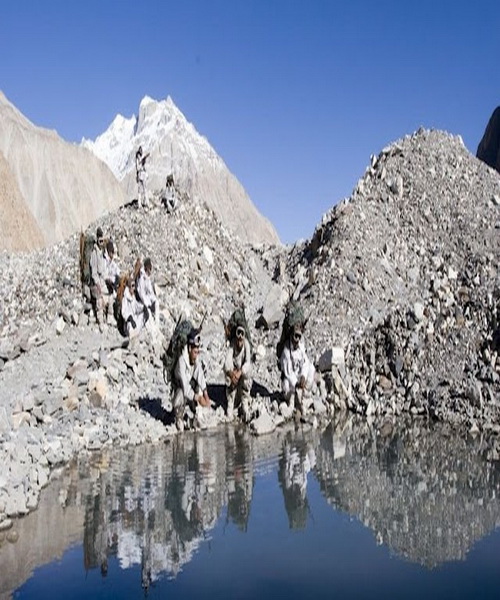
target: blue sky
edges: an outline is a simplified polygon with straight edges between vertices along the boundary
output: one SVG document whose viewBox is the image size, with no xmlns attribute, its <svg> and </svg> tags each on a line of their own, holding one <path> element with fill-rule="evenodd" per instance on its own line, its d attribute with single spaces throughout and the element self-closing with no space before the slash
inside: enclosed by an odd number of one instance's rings
<svg viewBox="0 0 500 600">
<path fill-rule="evenodd" d="M 473 155 L 493 109 L 500 104 L 500 3 L 496 0 L 420 0 L 412 2 L 388 0 L 253 0 L 119 0 L 0 0 L 0 88 L 11 102 L 36 125 L 55 129 L 65 140 L 79 142 L 82 137 L 94 138 L 105 130 L 118 112 L 127 117 L 137 113 L 140 100 L 146 94 L 160 101 L 170 95 L 187 119 L 205 136 L 245 188 L 260 211 L 272 221 L 284 243 L 310 236 L 323 213 L 352 191 L 370 159 L 387 144 L 423 126 L 460 134 Z"/>
</svg>

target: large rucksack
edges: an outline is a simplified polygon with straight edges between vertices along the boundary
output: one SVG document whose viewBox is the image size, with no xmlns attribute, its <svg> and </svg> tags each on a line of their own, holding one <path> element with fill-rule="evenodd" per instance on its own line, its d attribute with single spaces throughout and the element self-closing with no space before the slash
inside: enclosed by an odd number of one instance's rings
<svg viewBox="0 0 500 600">
<path fill-rule="evenodd" d="M 193 328 L 193 326 L 190 320 L 180 317 L 177 323 L 171 338 L 167 350 L 162 354 L 163 370 L 163 374 L 165 382 L 174 382 L 174 372 L 176 363 L 185 346 L 187 343 L 188 336 Z"/>
<path fill-rule="evenodd" d="M 298 303 L 291 301 L 286 308 L 285 315 L 282 326 L 281 335 L 276 347 L 276 351 L 278 363 L 278 367 L 281 368 L 280 358 L 281 356 L 286 342 L 289 338 L 292 330 L 295 325 L 300 325 L 303 329 L 307 322 L 302 308 Z"/>
<path fill-rule="evenodd" d="M 232 341 L 236 335 L 236 330 L 238 326 L 243 327 L 245 331 L 245 335 L 250 345 L 251 354 L 253 354 L 252 346 L 252 342 L 250 337 L 250 333 L 245 313 L 244 307 L 237 307 L 233 312 L 229 320 L 225 325 L 225 332 L 227 341 Z"/>
<path fill-rule="evenodd" d="M 85 286 L 90 286 L 91 280 L 90 263 L 90 259 L 95 242 L 95 237 L 91 234 L 86 234 L 81 231 L 80 238 L 80 273 L 82 288 Z"/>
<path fill-rule="evenodd" d="M 135 262 L 132 274 L 133 280 L 135 283 L 135 293 L 136 299 L 140 302 L 142 302 L 140 297 L 138 287 L 139 289 L 139 280 L 141 273 L 142 265 L 142 261 L 140 257 L 138 257 Z"/>
<path fill-rule="evenodd" d="M 118 330 L 123 336 L 127 335 L 125 323 L 122 314 L 121 309 L 124 292 L 128 282 L 129 277 L 129 273 L 127 272 L 120 276 L 118 285 L 117 292 L 114 304 L 114 315 L 117 322 Z"/>
</svg>

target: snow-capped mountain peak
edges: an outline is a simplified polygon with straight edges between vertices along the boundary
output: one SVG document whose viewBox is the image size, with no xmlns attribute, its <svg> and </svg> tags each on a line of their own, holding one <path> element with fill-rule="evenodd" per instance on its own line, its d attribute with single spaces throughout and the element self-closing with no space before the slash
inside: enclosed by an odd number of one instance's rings
<svg viewBox="0 0 500 600">
<path fill-rule="evenodd" d="M 97 137 L 95 141 L 83 140 L 83 144 L 108 165 L 124 188 L 129 199 L 136 198 L 135 154 L 140 145 L 148 157 L 146 165 L 148 193 L 159 191 L 165 186 L 167 176 L 173 175 L 177 188 L 192 197 L 205 200 L 228 226 L 234 228 L 245 240 L 279 242 L 275 229 L 257 211 L 243 188 L 208 142 L 185 117 L 169 95 L 165 100 L 157 101 L 145 95 L 139 105 L 138 116 L 128 118 L 118 115 L 104 133 Z M 248 228 L 248 222 L 255 224 L 254 231 Z"/>
</svg>

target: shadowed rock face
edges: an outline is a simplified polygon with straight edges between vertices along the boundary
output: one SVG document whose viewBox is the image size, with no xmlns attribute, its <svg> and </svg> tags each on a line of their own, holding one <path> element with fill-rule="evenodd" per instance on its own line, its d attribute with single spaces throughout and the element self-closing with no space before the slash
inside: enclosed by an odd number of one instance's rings
<svg viewBox="0 0 500 600">
<path fill-rule="evenodd" d="M 500 105 L 494 111 L 488 123 L 483 136 L 478 146 L 476 156 L 491 167 L 500 172 Z"/>
</svg>

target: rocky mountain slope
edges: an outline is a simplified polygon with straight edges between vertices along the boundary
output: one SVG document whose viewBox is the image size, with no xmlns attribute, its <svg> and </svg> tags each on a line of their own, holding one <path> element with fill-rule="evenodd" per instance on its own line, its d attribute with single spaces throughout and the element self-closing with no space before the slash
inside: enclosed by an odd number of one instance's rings
<svg viewBox="0 0 500 600">
<path fill-rule="evenodd" d="M 340 393 L 355 410 L 370 414 L 398 413 L 403 410 L 440 415 L 450 413 L 474 426 L 490 411 L 489 425 L 498 427 L 499 403 L 500 227 L 500 176 L 466 151 L 460 138 L 442 132 L 422 130 L 393 144 L 374 157 L 351 197 L 331 210 L 317 228 L 311 240 L 294 248 L 289 257 L 288 270 L 292 291 L 303 303 L 310 315 L 309 337 L 318 354 L 331 344 L 346 348 L 348 376 L 344 382 L 350 393 Z"/>
<path fill-rule="evenodd" d="M 39 490 L 46 484 L 50 467 L 77 453 L 114 444 L 135 444 L 147 439 L 156 441 L 174 433 L 169 402 L 169 388 L 163 379 L 160 356 L 181 312 L 203 324 L 203 356 L 216 409 L 202 409 L 195 419 L 200 429 L 225 422 L 222 366 L 225 344 L 223 325 L 237 302 L 245 302 L 256 357 L 253 406 L 242 418 L 255 433 L 270 432 L 293 415 L 280 403 L 275 348 L 287 299 L 299 300 L 309 317 L 306 332 L 307 347 L 320 373 L 314 395 L 301 418 L 313 428 L 345 408 L 375 418 L 380 427 L 404 414 L 426 414 L 489 437 L 484 447 L 489 459 L 500 459 L 499 271 L 500 179 L 497 173 L 469 154 L 460 139 L 442 132 L 422 130 L 385 148 L 372 162 L 350 198 L 327 213 L 310 240 L 288 249 L 277 245 L 250 247 L 239 239 L 200 198 L 184 196 L 177 212 L 168 215 L 156 197 L 149 211 L 127 206 L 94 222 L 116 243 L 123 272 L 131 269 L 137 256 L 151 256 L 161 305 L 160 332 L 148 331 L 130 345 L 111 327 L 101 334 L 86 313 L 79 286 L 77 237 L 27 256 L 0 255 L 0 392 L 0 464 L 9 466 L 0 475 L 0 524 L 13 514 L 26 512 L 37 505 Z"/>
<path fill-rule="evenodd" d="M 22 238 L 0 238 L 0 249 L 13 250 L 22 249 L 29 250 L 56 243 L 85 227 L 99 216 L 125 203 L 125 196 L 120 186 L 107 166 L 86 149 L 64 141 L 55 132 L 35 126 L 18 111 L 0 91 L 0 150 L 7 163 L 11 176 L 12 186 L 6 186 L 7 179 L 3 180 L 2 191 L 0 195 L 0 209 L 2 213 L 2 227 L 8 230 L 15 231 L 19 229 L 18 222 L 21 214 L 26 217 L 26 227 Z M 19 198 L 13 203 L 13 197 Z M 32 216 L 27 215 L 28 209 Z"/>
<path fill-rule="evenodd" d="M 2 218 L 0 222 L 0 238 L 4 248 L 15 251 L 23 251 L 43 246 L 43 235 L 24 199 L 20 191 L 16 180 L 3 154 L 0 151 L 0 196 L 2 204 Z"/>
<path fill-rule="evenodd" d="M 277 244 L 279 238 L 272 224 L 258 212 L 243 188 L 206 139 L 198 133 L 193 125 L 189 123 L 170 97 L 158 102 L 146 96 L 141 101 L 137 117 L 133 116 L 127 119 L 118 114 L 107 130 L 94 141 L 83 140 L 82 145 L 91 150 L 109 166 L 118 179 L 130 200 L 137 197 L 137 190 L 135 166 L 135 153 L 141 145 L 145 154 L 150 153 L 146 163 L 147 171 L 147 188 L 151 193 L 164 189 L 167 176 L 173 175 L 177 188 L 194 200 L 206 202 L 228 229 L 234 232 L 241 240 L 254 243 L 264 242 Z"/>
</svg>

